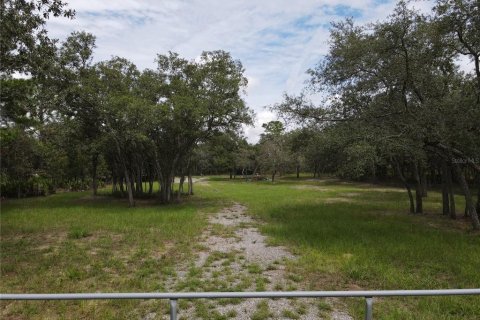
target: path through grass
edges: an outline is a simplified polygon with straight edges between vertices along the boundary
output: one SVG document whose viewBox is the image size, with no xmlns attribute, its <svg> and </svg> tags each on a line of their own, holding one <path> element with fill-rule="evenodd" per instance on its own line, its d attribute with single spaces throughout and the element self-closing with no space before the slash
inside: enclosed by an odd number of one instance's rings
<svg viewBox="0 0 480 320">
<path fill-rule="evenodd" d="M 287 246 L 300 257 L 297 272 L 306 277 L 311 289 L 335 290 L 376 289 L 413 289 L 468 288 L 480 287 L 480 235 L 469 232 L 469 221 L 452 222 L 440 215 L 439 194 L 431 191 L 425 202 L 425 216 L 407 215 L 408 199 L 402 189 L 341 182 L 333 180 L 311 181 L 285 180 L 273 185 L 268 182 L 255 183 L 238 180 L 234 182 L 219 178 L 205 193 L 233 199 L 248 206 L 250 213 L 264 221 L 262 231 L 269 236 L 273 243 Z M 480 297 L 471 297 L 397 298 L 378 299 L 375 303 L 375 314 L 382 319 L 480 319 Z M 363 300 L 350 298 L 351 314 L 360 319 L 363 313 Z M 457 204 L 462 208 L 462 200 L 459 196 Z"/>
</svg>

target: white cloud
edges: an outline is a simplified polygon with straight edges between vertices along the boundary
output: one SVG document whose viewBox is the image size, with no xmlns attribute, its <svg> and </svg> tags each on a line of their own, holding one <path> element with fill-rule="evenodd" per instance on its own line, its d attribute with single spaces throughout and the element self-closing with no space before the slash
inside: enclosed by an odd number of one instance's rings
<svg viewBox="0 0 480 320">
<path fill-rule="evenodd" d="M 243 129 L 249 143 L 254 143 L 258 142 L 260 135 L 260 134 L 264 132 L 264 129 L 262 128 L 262 124 L 277 119 L 276 115 L 272 112 L 267 110 L 261 110 L 263 111 L 257 112 L 254 126 L 244 126 Z"/>
<path fill-rule="evenodd" d="M 458 61 L 455 61 L 460 70 L 466 73 L 473 73 L 475 69 L 475 65 L 473 61 L 470 57 L 471 56 L 464 55 L 460 55 L 457 60 Z"/>
<path fill-rule="evenodd" d="M 70 0 L 70 7 L 77 11 L 76 20 L 54 19 L 49 20 L 49 29 L 52 36 L 63 39 L 73 30 L 84 30 L 97 35 L 96 60 L 108 59 L 114 55 L 126 57 L 135 63 L 140 69 L 153 67 L 156 54 L 172 50 L 190 59 L 198 57 L 203 50 L 214 50 L 221 49 L 231 52 L 233 57 L 242 61 L 249 81 L 246 98 L 248 105 L 255 110 L 258 116 L 257 127 L 244 129 L 250 141 L 256 141 L 262 130 L 261 123 L 274 119 L 274 115 L 262 107 L 280 101 L 283 91 L 300 92 L 307 78 L 305 71 L 316 63 L 327 52 L 328 26 L 331 21 L 342 19 L 346 16 L 356 12 L 358 22 L 374 21 L 385 17 L 392 12 L 394 1 L 380 2 L 376 0 L 325 0 L 321 1 L 305 0 L 275 0 L 253 1 L 233 0 L 229 1 L 211 0 L 160 1 L 148 0 L 137 1 L 131 0 Z"/>
</svg>

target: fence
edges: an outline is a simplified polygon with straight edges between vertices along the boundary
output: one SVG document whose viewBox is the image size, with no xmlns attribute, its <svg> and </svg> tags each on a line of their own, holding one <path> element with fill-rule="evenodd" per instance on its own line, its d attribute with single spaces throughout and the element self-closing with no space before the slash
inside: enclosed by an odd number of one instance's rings
<svg viewBox="0 0 480 320">
<path fill-rule="evenodd" d="M 410 296 L 435 296 L 458 295 L 480 295 L 480 289 L 448 289 L 444 290 L 395 290 L 373 291 L 301 291 L 279 292 L 203 292 L 181 293 L 76 293 L 54 294 L 0 294 L 0 300 L 85 300 L 108 299 L 168 299 L 170 302 L 170 320 L 177 320 L 177 301 L 180 299 L 206 299 L 229 298 L 315 298 L 338 297 L 361 297 L 365 298 L 365 319 L 369 320 L 373 319 L 373 297 Z"/>
</svg>

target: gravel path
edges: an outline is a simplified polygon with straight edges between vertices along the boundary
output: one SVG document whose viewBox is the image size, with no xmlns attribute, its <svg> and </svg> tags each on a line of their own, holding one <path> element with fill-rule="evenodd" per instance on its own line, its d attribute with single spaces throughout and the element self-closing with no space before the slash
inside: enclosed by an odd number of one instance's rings
<svg viewBox="0 0 480 320">
<path fill-rule="evenodd" d="M 258 223 L 245 214 L 246 208 L 238 203 L 209 217 L 209 226 L 202 236 L 197 245 L 199 250 L 194 261 L 186 266 L 181 266 L 176 274 L 167 284 L 167 289 L 174 291 L 272 291 L 303 290 L 301 278 L 297 275 L 289 273 L 285 268 L 286 262 L 297 259 L 283 247 L 267 245 L 266 238 L 257 230 Z M 332 307 L 332 300 L 306 299 L 221 299 L 219 300 L 205 300 L 185 301 L 180 306 L 178 313 L 180 319 L 236 319 L 240 320 L 253 319 L 325 319 L 348 320 L 352 319 L 348 314 L 339 311 Z M 166 315 L 162 319 L 169 319 Z"/>
</svg>

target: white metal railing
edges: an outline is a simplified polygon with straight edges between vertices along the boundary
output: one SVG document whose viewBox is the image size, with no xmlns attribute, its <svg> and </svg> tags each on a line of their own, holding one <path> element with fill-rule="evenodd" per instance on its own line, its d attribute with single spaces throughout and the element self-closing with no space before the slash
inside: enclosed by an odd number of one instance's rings
<svg viewBox="0 0 480 320">
<path fill-rule="evenodd" d="M 177 320 L 177 301 L 180 299 L 205 299 L 228 298 L 315 298 L 338 297 L 361 297 L 365 298 L 366 305 L 365 310 L 365 319 L 369 320 L 373 319 L 373 297 L 410 296 L 435 296 L 458 295 L 480 295 L 480 289 L 447 289 L 443 290 L 391 290 L 369 291 L 300 291 L 278 292 L 274 291 L 258 292 L 200 292 L 156 293 L 74 293 L 52 294 L 0 294 L 0 300 L 85 300 L 108 299 L 168 299 L 170 302 L 170 320 Z"/>
</svg>

